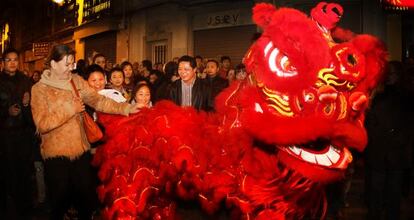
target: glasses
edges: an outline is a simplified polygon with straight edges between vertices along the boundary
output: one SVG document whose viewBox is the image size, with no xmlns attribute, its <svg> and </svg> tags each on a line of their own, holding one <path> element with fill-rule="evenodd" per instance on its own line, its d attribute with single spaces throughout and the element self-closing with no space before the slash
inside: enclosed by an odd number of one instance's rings
<svg viewBox="0 0 414 220">
<path fill-rule="evenodd" d="M 11 61 L 15 62 L 19 60 L 16 58 L 5 58 L 4 61 L 7 62 L 13 62 Z"/>
</svg>

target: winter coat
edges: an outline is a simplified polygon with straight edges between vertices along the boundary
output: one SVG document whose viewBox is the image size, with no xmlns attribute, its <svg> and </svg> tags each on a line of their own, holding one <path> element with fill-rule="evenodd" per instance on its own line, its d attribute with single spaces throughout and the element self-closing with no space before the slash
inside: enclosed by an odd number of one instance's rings
<svg viewBox="0 0 414 220">
<path fill-rule="evenodd" d="M 197 78 L 196 79 L 192 88 L 192 107 L 193 107 L 198 110 L 210 111 L 214 110 L 213 109 L 214 104 L 210 102 L 211 100 L 211 89 L 204 80 Z M 182 89 L 181 91 L 182 80 L 178 80 L 174 82 L 173 82 L 170 88 L 169 95 L 169 99 L 178 105 L 181 105 L 182 99 Z"/>
<path fill-rule="evenodd" d="M 20 72 L 16 72 L 14 76 L 10 76 L 4 72 L 0 72 L 0 129 L 5 132 L 13 130 L 20 130 L 24 128 L 33 126 L 32 118 L 29 106 L 24 106 L 22 102 L 24 93 L 29 92 L 31 88 L 32 84 L 29 78 Z M 21 110 L 21 114 L 14 116 L 9 116 L 9 108 L 17 103 Z"/>
<path fill-rule="evenodd" d="M 217 75 L 213 77 L 207 76 L 207 78 L 205 80 L 211 89 L 210 103 L 215 103 L 215 99 L 219 93 L 229 86 L 229 83 L 227 79 L 224 79 L 222 78 L 218 75 Z"/>
<path fill-rule="evenodd" d="M 73 90 L 66 90 L 50 86 L 41 81 L 32 87 L 32 96 L 31 105 L 33 117 L 37 130 L 40 133 L 42 141 L 41 146 L 41 154 L 44 159 L 59 157 L 65 157 L 72 160 L 77 158 L 90 149 L 90 145 L 87 140 L 86 135 L 84 131 L 80 112 L 76 114 L 73 99 L 76 96 Z M 72 78 L 84 103 L 94 108 L 98 111 L 109 113 L 128 115 L 130 108 L 128 103 L 118 103 L 97 93 L 79 76 L 74 74 Z"/>
</svg>

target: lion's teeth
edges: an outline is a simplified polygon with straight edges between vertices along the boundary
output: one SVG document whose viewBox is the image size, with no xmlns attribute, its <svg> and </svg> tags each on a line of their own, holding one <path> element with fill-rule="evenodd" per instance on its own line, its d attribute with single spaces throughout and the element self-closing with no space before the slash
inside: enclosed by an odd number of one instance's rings
<svg viewBox="0 0 414 220">
<path fill-rule="evenodd" d="M 290 150 L 297 155 L 301 155 L 300 154 L 302 150 L 294 146 L 289 147 Z"/>
<path fill-rule="evenodd" d="M 315 156 L 314 154 L 308 152 L 303 150 L 301 153 L 301 155 L 302 159 L 308 162 L 312 163 L 316 163 Z"/>
<path fill-rule="evenodd" d="M 324 154 L 322 155 L 314 155 L 316 156 L 316 160 L 318 164 L 326 166 L 328 166 L 332 165 L 332 164 L 328 157 L 326 157 L 328 156 Z"/>
<path fill-rule="evenodd" d="M 338 163 L 338 161 L 340 157 L 339 153 L 336 152 L 332 146 L 329 149 L 329 150 L 326 154 L 332 163 L 335 164 L 337 161 Z"/>
</svg>

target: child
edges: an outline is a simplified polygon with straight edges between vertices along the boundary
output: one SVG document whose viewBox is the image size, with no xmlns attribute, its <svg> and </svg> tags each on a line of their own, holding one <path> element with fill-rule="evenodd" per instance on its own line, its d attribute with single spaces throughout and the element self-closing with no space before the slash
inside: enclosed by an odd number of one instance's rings
<svg viewBox="0 0 414 220">
<path fill-rule="evenodd" d="M 147 83 L 139 83 L 134 89 L 132 95 L 133 93 L 133 97 L 130 102 L 132 103 L 136 103 L 141 107 L 149 108 L 152 106 L 151 99 L 151 91 Z"/>
<path fill-rule="evenodd" d="M 130 96 L 127 92 L 123 86 L 124 80 L 124 74 L 121 68 L 112 68 L 109 74 L 109 81 L 110 83 L 109 88 L 116 90 L 121 93 L 123 97 L 127 100 L 130 100 Z"/>
</svg>

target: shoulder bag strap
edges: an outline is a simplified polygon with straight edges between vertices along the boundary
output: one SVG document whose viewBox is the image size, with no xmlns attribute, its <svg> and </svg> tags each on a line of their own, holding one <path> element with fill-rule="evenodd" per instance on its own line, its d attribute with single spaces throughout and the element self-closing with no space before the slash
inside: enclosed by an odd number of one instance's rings
<svg viewBox="0 0 414 220">
<path fill-rule="evenodd" d="M 80 97 L 79 91 L 78 91 L 74 82 L 72 78 L 70 81 L 70 82 L 72 86 L 77 97 Z M 81 117 L 85 117 L 85 114 L 87 114 L 85 111 L 81 113 Z"/>
<path fill-rule="evenodd" d="M 80 97 L 80 95 L 72 78 L 70 81 L 70 82 L 72 86 L 77 97 Z"/>
</svg>

